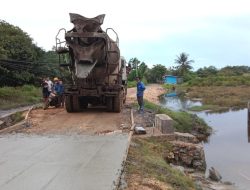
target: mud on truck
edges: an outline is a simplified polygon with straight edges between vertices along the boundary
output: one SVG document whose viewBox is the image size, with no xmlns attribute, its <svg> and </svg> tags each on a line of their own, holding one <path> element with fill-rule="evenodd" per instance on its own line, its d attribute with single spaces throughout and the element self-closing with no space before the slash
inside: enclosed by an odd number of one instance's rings
<svg viewBox="0 0 250 190">
<path fill-rule="evenodd" d="M 105 32 L 101 28 L 105 15 L 100 15 L 93 18 L 87 18 L 78 14 L 70 13 L 70 20 L 74 25 L 73 29 L 67 32 L 64 28 L 60 29 L 56 37 L 56 52 L 58 53 L 60 66 L 68 68 L 71 74 L 71 81 L 65 84 L 65 105 L 67 112 L 77 112 L 87 108 L 90 105 L 99 105 L 106 106 L 107 110 L 113 112 L 120 112 L 126 99 L 127 87 L 127 83 L 126 62 L 124 58 L 120 56 L 119 43 L 119 39 L 117 33 L 111 28 L 107 28 Z M 116 36 L 116 40 L 111 39 L 108 35 L 108 32 L 113 32 Z M 62 32 L 64 36 L 64 39 L 60 38 Z"/>
</svg>

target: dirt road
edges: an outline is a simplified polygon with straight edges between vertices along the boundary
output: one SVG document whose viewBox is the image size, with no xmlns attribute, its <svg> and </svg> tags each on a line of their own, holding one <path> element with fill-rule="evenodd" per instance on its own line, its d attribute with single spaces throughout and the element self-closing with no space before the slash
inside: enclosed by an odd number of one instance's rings
<svg viewBox="0 0 250 190">
<path fill-rule="evenodd" d="M 62 108 L 50 108 L 46 110 L 40 109 L 36 109 L 31 111 L 29 118 L 32 127 L 24 128 L 14 132 L 33 134 L 85 134 L 89 135 L 102 134 L 113 132 L 128 132 L 131 124 L 130 119 L 130 109 L 129 104 L 136 102 L 136 88 L 129 88 L 128 91 L 126 104 L 124 108 L 121 113 L 115 113 L 107 112 L 105 108 L 90 108 L 82 112 L 76 113 L 68 113 Z M 144 97 L 148 100 L 155 103 L 159 103 L 158 97 L 166 91 L 158 84 L 152 84 L 147 86 L 146 87 Z"/>
<path fill-rule="evenodd" d="M 39 134 L 84 134 L 91 135 L 107 133 L 120 130 L 129 129 L 130 125 L 130 109 L 125 109 L 120 113 L 112 113 L 106 112 L 105 108 L 101 108 L 89 109 L 85 111 L 77 113 L 67 113 L 63 108 L 57 109 L 59 108 L 50 108 L 46 110 L 40 109 L 33 110 L 30 114 L 29 118 L 33 126 L 26 128 L 22 128 L 17 132 L 32 134 L 32 133 Z"/>
<path fill-rule="evenodd" d="M 156 84 L 151 84 L 146 86 L 146 89 L 144 93 L 144 99 L 145 99 L 156 104 L 159 104 L 159 99 L 158 97 L 166 92 L 166 90 L 165 89 L 160 86 L 162 85 Z M 130 103 L 136 102 L 136 88 L 130 88 L 128 90 L 127 97 L 127 101 L 128 105 Z"/>
</svg>

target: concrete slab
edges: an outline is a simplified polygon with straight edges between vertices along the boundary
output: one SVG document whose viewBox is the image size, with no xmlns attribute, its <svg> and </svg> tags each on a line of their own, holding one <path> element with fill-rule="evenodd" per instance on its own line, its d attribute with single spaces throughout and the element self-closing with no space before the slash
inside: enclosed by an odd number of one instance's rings
<svg viewBox="0 0 250 190">
<path fill-rule="evenodd" d="M 169 115 L 163 114 L 156 114 L 155 117 L 155 127 L 164 134 L 169 134 L 174 133 L 173 123 L 173 119 L 168 116 Z"/>
<path fill-rule="evenodd" d="M 115 182 L 119 176 L 120 171 L 122 168 L 123 157 L 126 151 L 128 143 L 128 134 L 112 134 L 114 135 L 98 136 L 86 136 L 82 135 L 72 136 L 57 136 L 47 137 L 43 136 L 17 135 L 0 136 L 0 190 L 17 190 L 21 189 L 30 190 L 82 190 L 109 190 L 114 189 Z"/>
</svg>

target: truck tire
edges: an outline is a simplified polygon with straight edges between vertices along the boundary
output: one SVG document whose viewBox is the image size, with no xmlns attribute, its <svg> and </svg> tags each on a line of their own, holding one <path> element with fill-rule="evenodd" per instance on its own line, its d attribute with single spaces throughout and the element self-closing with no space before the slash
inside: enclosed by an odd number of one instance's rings
<svg viewBox="0 0 250 190">
<path fill-rule="evenodd" d="M 80 110 L 80 104 L 79 99 L 77 95 L 73 95 L 72 98 L 73 112 L 79 112 Z"/>
<path fill-rule="evenodd" d="M 72 96 L 66 96 L 65 99 L 65 103 L 66 111 L 70 113 L 73 112 Z"/>
<path fill-rule="evenodd" d="M 121 112 L 123 105 L 123 93 L 121 92 L 119 92 L 117 96 L 114 97 L 113 106 L 113 111 L 118 113 Z"/>
<path fill-rule="evenodd" d="M 106 102 L 107 110 L 108 112 L 112 112 L 113 110 L 113 97 L 106 97 Z"/>
<path fill-rule="evenodd" d="M 126 102 L 126 98 L 127 92 L 127 87 L 124 91 L 123 89 L 123 106 Z"/>
</svg>

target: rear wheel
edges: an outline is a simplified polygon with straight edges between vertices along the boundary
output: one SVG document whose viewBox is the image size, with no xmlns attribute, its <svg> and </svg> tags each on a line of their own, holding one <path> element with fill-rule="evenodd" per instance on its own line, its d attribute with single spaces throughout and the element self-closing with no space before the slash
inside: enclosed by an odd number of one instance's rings
<svg viewBox="0 0 250 190">
<path fill-rule="evenodd" d="M 113 109 L 114 112 L 119 112 L 117 113 L 121 112 L 123 105 L 123 94 L 124 93 L 120 92 L 117 94 L 118 95 L 114 97 L 113 106 L 114 106 Z"/>
<path fill-rule="evenodd" d="M 72 112 L 78 112 L 80 111 L 79 100 L 77 95 L 68 95 L 70 96 L 66 96 L 65 101 L 65 105 L 67 112 L 71 113 Z"/>
<path fill-rule="evenodd" d="M 72 96 L 66 96 L 65 99 L 65 103 L 66 111 L 70 113 L 73 112 Z"/>
<path fill-rule="evenodd" d="M 73 107 L 73 111 L 75 112 L 79 112 L 80 110 L 80 108 L 79 99 L 77 95 L 73 95 L 72 99 Z"/>
</svg>

